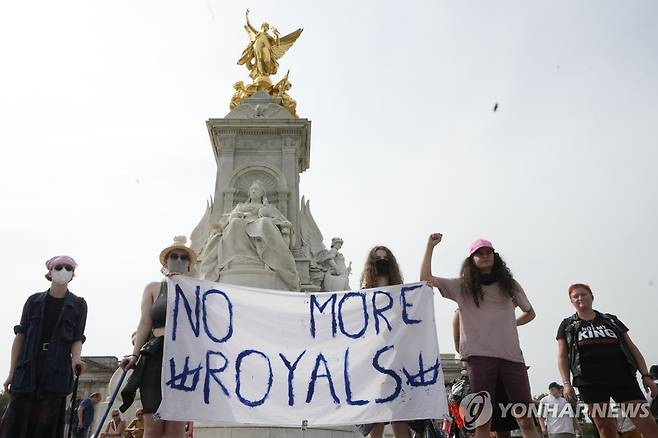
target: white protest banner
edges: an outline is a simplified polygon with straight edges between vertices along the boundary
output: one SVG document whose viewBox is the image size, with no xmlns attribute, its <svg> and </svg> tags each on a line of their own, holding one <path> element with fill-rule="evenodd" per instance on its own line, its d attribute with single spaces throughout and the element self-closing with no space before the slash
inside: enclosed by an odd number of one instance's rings
<svg viewBox="0 0 658 438">
<path fill-rule="evenodd" d="M 306 419 L 309 426 L 350 425 L 397 420 L 444 418 L 447 414 L 447 404 L 434 319 L 433 292 L 424 282 L 350 292 L 322 293 L 280 292 L 204 281 L 182 276 L 169 278 L 165 343 L 162 373 L 162 403 L 158 411 L 161 418 L 169 420 L 194 420 L 228 425 L 245 424 L 297 427 Z"/>
</svg>

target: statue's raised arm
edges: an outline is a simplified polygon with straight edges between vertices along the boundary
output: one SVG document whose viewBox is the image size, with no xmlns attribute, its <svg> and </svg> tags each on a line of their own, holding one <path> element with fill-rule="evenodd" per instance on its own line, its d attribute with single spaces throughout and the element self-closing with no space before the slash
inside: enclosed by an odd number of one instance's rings
<svg viewBox="0 0 658 438">
<path fill-rule="evenodd" d="M 254 41 L 258 33 L 258 32 L 252 25 L 249 20 L 248 16 L 250 11 L 247 8 L 245 16 L 246 20 L 245 30 L 246 30 L 250 38 L 250 41 Z"/>
</svg>

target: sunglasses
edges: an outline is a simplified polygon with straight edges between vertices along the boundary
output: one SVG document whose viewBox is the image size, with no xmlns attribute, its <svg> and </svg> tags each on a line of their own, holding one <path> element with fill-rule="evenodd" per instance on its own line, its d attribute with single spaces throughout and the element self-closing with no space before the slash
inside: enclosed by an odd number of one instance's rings
<svg viewBox="0 0 658 438">
<path fill-rule="evenodd" d="M 189 260 L 189 256 L 186 254 L 181 254 L 171 253 L 168 258 L 174 261 L 178 260 L 179 259 L 182 261 L 187 261 Z"/>
<path fill-rule="evenodd" d="M 63 270 L 61 269 L 66 269 L 66 271 L 70 272 L 74 270 L 74 269 L 72 266 L 68 265 L 56 265 L 55 267 L 54 265 L 54 270 L 59 271 Z"/>
</svg>

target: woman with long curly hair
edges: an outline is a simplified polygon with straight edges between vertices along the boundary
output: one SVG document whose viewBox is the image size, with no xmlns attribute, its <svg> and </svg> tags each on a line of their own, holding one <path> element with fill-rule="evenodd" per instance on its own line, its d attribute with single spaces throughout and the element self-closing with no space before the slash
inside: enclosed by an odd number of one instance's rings
<svg viewBox="0 0 658 438">
<path fill-rule="evenodd" d="M 391 250 L 384 246 L 375 246 L 370 250 L 362 273 L 360 285 L 362 289 L 366 289 L 380 287 L 402 284 L 403 280 L 397 261 Z M 370 438 L 382 438 L 384 430 L 385 423 L 374 423 L 376 424 L 358 425 L 359 430 Z M 391 423 L 395 438 L 409 438 L 409 424 L 405 421 L 395 421 Z"/>
<path fill-rule="evenodd" d="M 519 341 L 517 327 L 533 320 L 535 313 L 523 290 L 491 243 L 483 239 L 478 239 L 470 245 L 468 257 L 463 262 L 459 278 L 452 279 L 433 277 L 431 269 L 432 254 L 435 246 L 441 241 L 442 235 L 435 232 L 429 236 L 421 268 L 421 280 L 426 281 L 438 288 L 442 296 L 457 302 L 460 313 L 460 339 L 459 352 L 468 365 L 469 379 L 472 392 L 487 391 L 491 397 L 491 402 L 497 404 L 496 382 L 501 381 L 510 402 L 530 405 L 532 401 L 527 371 Z M 539 438 L 531 416 L 521 416 L 516 419 L 525 438 Z M 486 438 L 490 435 L 491 421 L 476 428 L 475 438 Z M 522 310 L 517 318 L 515 310 L 517 306 Z"/>
<path fill-rule="evenodd" d="M 391 250 L 384 246 L 375 246 L 370 250 L 361 276 L 360 287 L 364 289 L 385 286 L 401 284 L 403 283 L 402 275 L 399 268 L 397 261 Z"/>
</svg>

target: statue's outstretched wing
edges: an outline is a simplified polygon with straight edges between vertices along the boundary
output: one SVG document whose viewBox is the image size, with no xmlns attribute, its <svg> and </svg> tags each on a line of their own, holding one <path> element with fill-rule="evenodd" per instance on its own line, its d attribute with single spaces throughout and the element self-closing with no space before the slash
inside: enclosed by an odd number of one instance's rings
<svg viewBox="0 0 658 438">
<path fill-rule="evenodd" d="M 207 204 L 204 214 L 190 235 L 191 244 L 190 245 L 191 249 L 198 255 L 200 255 L 203 249 L 209 235 L 211 226 L 210 221 L 213 208 L 213 199 L 211 197 Z"/>
<path fill-rule="evenodd" d="M 300 215 L 301 221 L 300 225 L 301 237 L 303 244 L 310 248 L 311 255 L 313 258 L 322 251 L 326 251 L 326 247 L 324 246 L 322 234 L 317 225 L 310 211 L 310 202 L 306 200 L 302 196 Z"/>
<path fill-rule="evenodd" d="M 279 38 L 279 45 L 273 44 L 271 48 L 273 57 L 277 59 L 281 58 L 286 52 L 294 43 L 302 33 L 303 29 L 300 28 L 283 37 Z"/>
</svg>

